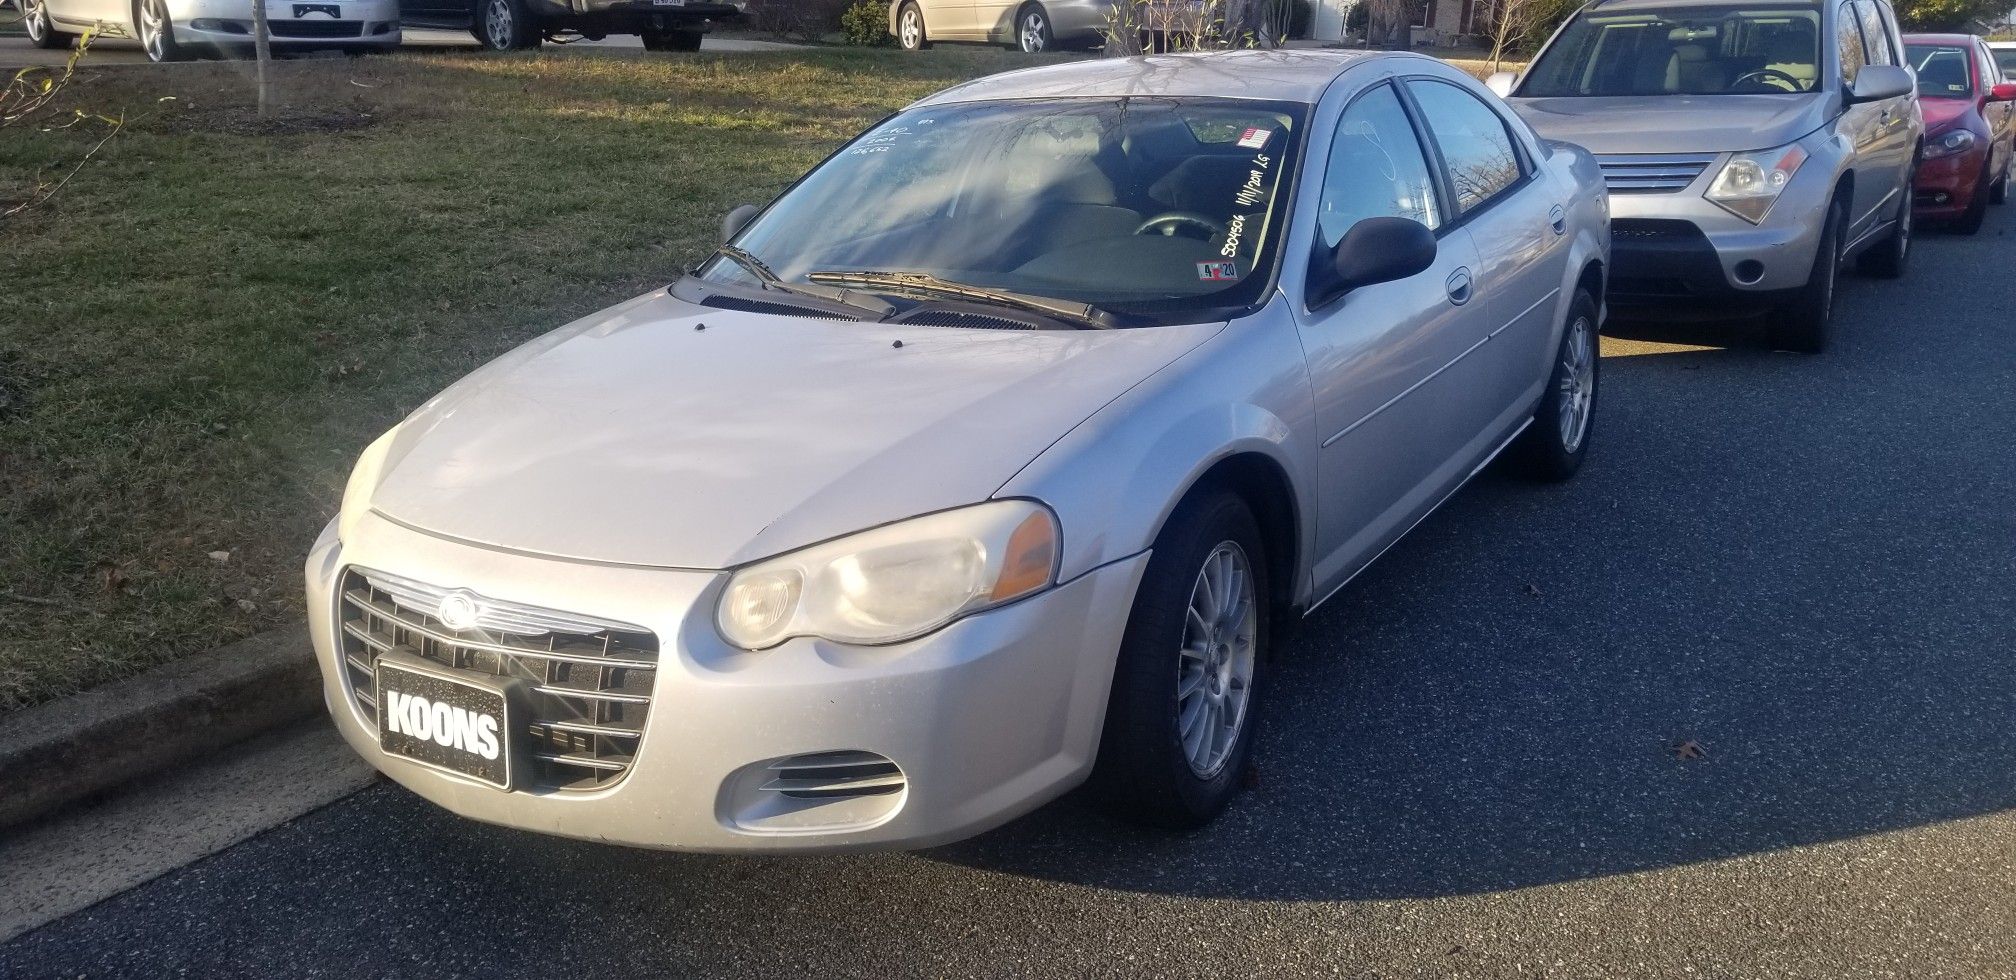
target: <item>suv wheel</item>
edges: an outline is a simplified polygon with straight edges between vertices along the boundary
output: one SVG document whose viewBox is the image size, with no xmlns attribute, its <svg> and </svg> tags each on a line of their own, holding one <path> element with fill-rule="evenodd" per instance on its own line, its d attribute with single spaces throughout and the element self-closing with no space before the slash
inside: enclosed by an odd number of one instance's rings
<svg viewBox="0 0 2016 980">
<path fill-rule="evenodd" d="M 1838 200 L 1829 206 L 1813 265 L 1806 284 L 1798 289 L 1792 301 L 1780 311 L 1773 335 L 1774 345 L 1783 350 L 1805 353 L 1819 353 L 1826 347 L 1843 249 L 1842 227 L 1845 222 L 1845 206 Z"/>
<path fill-rule="evenodd" d="M 899 14 L 898 19 L 897 39 L 901 48 L 907 51 L 917 51 L 929 48 L 931 43 L 926 33 L 924 17 L 919 6 L 914 2 L 905 4 Z"/>
<path fill-rule="evenodd" d="M 1858 260 L 1858 271 L 1874 277 L 1892 279 L 1901 278 L 1906 270 L 1913 229 L 1913 210 L 1912 189 L 1915 185 L 1917 167 L 1915 163 L 1905 181 L 1897 216 L 1891 233 L 1862 254 Z"/>
<path fill-rule="evenodd" d="M 477 6 L 473 34 L 487 48 L 497 51 L 526 50 L 538 48 L 543 41 L 536 19 L 521 0 L 481 0 Z"/>
<path fill-rule="evenodd" d="M 1515 444 L 1512 452 L 1523 470 L 1533 478 L 1557 483 L 1573 476 L 1587 455 L 1596 404 L 1600 358 L 1597 304 L 1586 292 L 1578 291 L 1573 301 L 1555 363 L 1531 423 Z"/>
<path fill-rule="evenodd" d="M 1122 816 L 1151 825 L 1182 830 L 1204 825 L 1222 811 L 1239 790 L 1252 749 L 1270 635 L 1267 566 L 1257 523 L 1243 499 L 1219 488 L 1193 498 L 1180 507 L 1156 541 L 1138 591 L 1120 648 L 1092 787 Z"/>
<path fill-rule="evenodd" d="M 672 52 L 695 52 L 701 49 L 703 35 L 700 31 L 674 29 L 658 30 L 653 29 L 642 32 L 641 37 L 644 48 L 649 51 Z"/>
</svg>

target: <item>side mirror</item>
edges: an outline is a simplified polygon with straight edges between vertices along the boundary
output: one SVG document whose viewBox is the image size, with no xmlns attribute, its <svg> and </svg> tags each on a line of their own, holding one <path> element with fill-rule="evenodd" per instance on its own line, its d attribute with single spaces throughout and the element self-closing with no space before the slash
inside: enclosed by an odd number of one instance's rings
<svg viewBox="0 0 2016 980">
<path fill-rule="evenodd" d="M 1373 217 L 1360 220 L 1349 229 L 1332 251 L 1329 266 L 1318 278 L 1321 288 L 1310 290 L 1319 300 L 1311 306 L 1320 305 L 1340 295 L 1366 286 L 1409 278 L 1430 268 L 1436 259 L 1438 244 L 1433 232 L 1420 222 L 1401 217 Z"/>
<path fill-rule="evenodd" d="M 1860 71 L 1850 87 L 1847 100 L 1848 104 L 1857 104 L 1905 96 L 1915 91 L 1916 85 L 1914 76 L 1908 69 L 1893 65 L 1866 65 Z"/>
<path fill-rule="evenodd" d="M 733 240 L 736 236 L 759 212 L 760 208 L 752 204 L 743 204 L 734 208 L 723 217 L 721 228 L 721 242 L 726 243 Z"/>
<path fill-rule="evenodd" d="M 2008 102 L 2016 102 L 2016 82 L 2006 82 L 1993 85 L 1989 97 L 1989 101 Z"/>
<path fill-rule="evenodd" d="M 1485 84 L 1488 89 L 1501 98 L 1507 98 L 1511 96 L 1517 80 L 1517 76 L 1514 72 L 1500 71 L 1493 74 L 1486 79 Z"/>
</svg>

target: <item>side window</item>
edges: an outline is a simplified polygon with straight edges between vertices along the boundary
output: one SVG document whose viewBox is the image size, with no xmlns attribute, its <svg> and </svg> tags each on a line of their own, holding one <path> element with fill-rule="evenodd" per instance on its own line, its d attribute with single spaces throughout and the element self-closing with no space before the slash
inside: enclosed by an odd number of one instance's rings
<svg viewBox="0 0 2016 980">
<path fill-rule="evenodd" d="M 1433 230 L 1443 223 L 1442 206 L 1437 197 L 1436 183 L 1412 125 L 1391 85 L 1382 85 L 1354 101 L 1341 118 L 1326 169 L 1318 215 L 1319 236 L 1325 249 L 1334 247 L 1352 225 L 1365 218 L 1389 216 L 1415 219 Z"/>
<path fill-rule="evenodd" d="M 1860 69 L 1867 61 L 1857 14 L 1852 4 L 1843 2 L 1838 9 L 1836 20 L 1837 41 L 1843 82 L 1852 84 L 1859 74 Z"/>
<path fill-rule="evenodd" d="M 1860 16 L 1862 32 L 1868 53 L 1868 64 L 1895 65 L 1899 61 L 1893 41 L 1889 36 L 1887 23 L 1876 4 L 1867 0 L 1857 0 L 1855 5 Z"/>
<path fill-rule="evenodd" d="M 1519 180 L 1523 169 L 1510 132 L 1500 115 L 1476 96 L 1452 84 L 1433 80 L 1410 80 L 1406 85 L 1422 110 L 1428 128 L 1441 152 L 1455 196 L 1457 213 L 1467 213 L 1479 207 Z"/>
</svg>

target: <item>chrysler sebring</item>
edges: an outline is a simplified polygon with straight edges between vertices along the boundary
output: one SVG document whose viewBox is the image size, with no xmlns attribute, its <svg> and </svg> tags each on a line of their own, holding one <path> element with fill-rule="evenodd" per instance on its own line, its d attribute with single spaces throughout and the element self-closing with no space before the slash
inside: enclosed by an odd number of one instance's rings
<svg viewBox="0 0 2016 980">
<path fill-rule="evenodd" d="M 546 334 L 461 380 L 367 447 L 306 567 L 311 624 L 331 713 L 348 743 L 397 782 L 461 815 L 554 834 L 678 850 L 810 850 L 925 846 L 984 831 L 1086 782 L 1124 814 L 1158 826 L 1198 826 L 1228 805 L 1253 750 L 1277 627 L 1330 596 L 1501 452 L 1544 480 L 1572 475 L 1590 447 L 1609 230 L 1600 168 L 1584 150 L 1539 139 L 1478 83 L 1440 62 L 1408 53 L 1240 52 L 1082 62 L 998 75 L 945 90 L 873 126 L 765 206 L 729 214 L 721 248 L 677 282 Z"/>
</svg>

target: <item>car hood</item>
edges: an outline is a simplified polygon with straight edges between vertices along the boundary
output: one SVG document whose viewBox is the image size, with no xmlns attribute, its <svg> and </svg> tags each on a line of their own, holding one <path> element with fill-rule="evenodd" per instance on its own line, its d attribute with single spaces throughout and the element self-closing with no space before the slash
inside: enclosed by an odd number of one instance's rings
<svg viewBox="0 0 2016 980">
<path fill-rule="evenodd" d="M 1936 135 L 1960 122 L 1972 112 L 1975 106 L 1974 100 L 1931 97 L 1920 100 L 1927 135 Z"/>
<path fill-rule="evenodd" d="M 1803 96 L 1759 95 L 1676 96 L 1601 98 L 1514 98 L 1509 103 L 1541 136 L 1579 144 L 1597 154 L 1726 152 L 1765 149 L 1792 142 L 1825 124 L 1833 101 L 1821 93 Z"/>
<path fill-rule="evenodd" d="M 463 379 L 414 413 L 393 435 L 368 496 L 373 511 L 407 525 L 465 541 L 573 559 L 666 567 L 724 568 L 879 524 L 986 499 L 1035 456 L 1109 401 L 1224 327 L 1223 323 L 1116 330 L 989 330 L 934 328 L 732 312 L 689 304 L 660 291 L 604 311 L 533 341 Z"/>
</svg>

